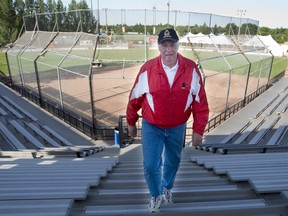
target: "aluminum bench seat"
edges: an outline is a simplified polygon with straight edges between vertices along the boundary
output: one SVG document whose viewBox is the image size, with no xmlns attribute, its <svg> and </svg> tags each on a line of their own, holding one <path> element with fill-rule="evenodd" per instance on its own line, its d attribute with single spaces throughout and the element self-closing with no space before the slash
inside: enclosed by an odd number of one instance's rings
<svg viewBox="0 0 288 216">
<path fill-rule="evenodd" d="M 256 128 L 260 126 L 265 120 L 265 119 L 260 117 L 258 118 L 257 119 L 252 121 L 250 125 L 246 128 L 236 141 L 233 142 L 234 146 L 236 144 L 239 144 L 243 142 L 252 132 L 256 130 Z"/>
<path fill-rule="evenodd" d="M 3 136 L 11 145 L 12 146 L 13 146 L 15 150 L 22 150 L 26 149 L 26 148 L 18 139 L 6 126 L 7 125 L 4 125 L 0 120 L 0 133 L 4 135 Z"/>
<path fill-rule="evenodd" d="M 89 156 L 89 155 L 103 151 L 104 149 L 103 147 L 85 146 L 75 146 L 71 147 L 65 146 L 58 146 L 60 147 L 52 148 L 54 147 L 44 148 L 39 150 L 35 153 L 35 157 L 39 157 L 38 158 L 47 156 L 51 155 L 49 156 L 74 156 L 76 153 L 76 156 L 80 158 L 83 157 Z"/>
<path fill-rule="evenodd" d="M 204 202 L 182 203 L 175 203 L 172 205 L 162 205 L 160 215 L 174 215 L 181 212 L 186 212 L 190 214 L 188 215 L 193 215 L 193 212 L 199 212 L 197 211 L 206 212 L 213 212 L 219 210 L 229 209 L 233 210 L 237 212 L 240 208 L 252 208 L 261 207 L 265 208 L 266 206 L 264 200 L 260 199 L 249 199 L 245 200 L 220 201 L 208 202 Z M 84 216 L 101 215 L 138 215 L 147 214 L 147 203 L 142 205 L 115 205 L 112 209 L 110 205 L 102 206 L 86 206 L 84 213 Z"/>
<path fill-rule="evenodd" d="M 95 168 L 94 167 L 95 171 L 89 171 L 85 170 L 81 172 L 81 168 L 79 168 L 74 171 L 70 171 L 64 172 L 64 170 L 60 170 L 56 172 L 50 171 L 50 172 L 46 170 L 46 173 L 45 171 L 41 172 L 39 170 L 38 174 L 36 169 L 35 172 L 31 171 L 27 171 L 25 176 L 23 176 L 25 172 L 19 172 L 15 171 L 11 172 L 0 172 L 1 174 L 1 178 L 0 182 L 4 180 L 15 178 L 24 179 L 40 179 L 38 180 L 45 179 L 54 179 L 52 178 L 59 179 L 67 179 L 72 178 L 73 180 L 74 176 L 77 176 L 86 175 L 87 178 L 95 176 L 96 179 L 98 175 L 99 176 L 103 177 L 107 175 L 107 169 L 106 167 L 99 169 Z"/>
<path fill-rule="evenodd" d="M 0 216 L 55 216 L 68 216 L 71 207 L 73 203 L 73 199 L 58 199 L 54 200 L 27 200 L 23 201 L 23 200 L 1 201 L 0 202 Z"/>
<path fill-rule="evenodd" d="M 0 104 L 2 104 L 8 111 L 9 109 L 9 113 L 10 112 L 18 118 L 21 119 L 25 117 L 22 115 L 15 109 L 7 103 L 2 99 L 0 97 Z"/>
<path fill-rule="evenodd" d="M 278 115 L 273 115 L 266 119 L 266 120 L 259 128 L 256 132 L 252 139 L 247 143 L 250 145 L 255 145 L 260 142 L 260 140 L 264 137 L 268 130 L 272 128 L 277 122 L 280 118 Z"/>
<path fill-rule="evenodd" d="M 267 116 L 271 115 L 274 111 L 275 110 L 276 110 L 279 105 L 287 96 L 288 95 L 284 93 L 280 93 L 278 98 L 270 104 L 270 106 L 265 110 L 264 111 L 262 114 L 263 116 Z"/>
<path fill-rule="evenodd" d="M 14 128 L 20 133 L 36 147 L 34 148 L 44 148 L 45 146 L 39 141 L 30 133 L 21 125 L 15 120 L 10 120 L 12 121 L 9 121 L 11 125 L 13 125 Z"/>
<path fill-rule="evenodd" d="M 288 106 L 288 98 L 287 98 L 283 101 L 282 102 L 276 109 L 275 112 L 279 114 L 279 113 L 283 113 L 287 110 Z"/>
<path fill-rule="evenodd" d="M 219 147 L 217 148 L 220 153 L 223 154 L 227 154 L 230 152 L 236 152 L 240 153 L 255 152 L 261 153 L 274 152 L 283 152 L 288 151 L 288 146 L 277 146 L 269 145 L 271 146 L 265 145 L 252 145 L 242 144 L 237 146 L 228 145 L 230 146 Z"/>
<path fill-rule="evenodd" d="M 20 106 L 8 97 L 8 96 L 5 95 L 2 97 L 16 108 L 22 113 L 33 121 L 37 121 L 38 119 L 26 110 L 21 106 Z"/>
<path fill-rule="evenodd" d="M 8 114 L 5 110 L 0 107 L 0 114 L 4 116 L 8 115 Z"/>
<path fill-rule="evenodd" d="M 11 150 L 7 151 L 0 151 L 0 159 L 1 157 L 6 158 L 34 158 L 34 154 L 36 153 L 36 150 L 21 150 L 19 149 L 16 151 Z"/>
<path fill-rule="evenodd" d="M 273 134 L 269 140 L 269 141 L 265 144 L 269 146 L 272 145 L 277 145 L 279 141 L 283 138 L 283 136 L 287 130 L 288 124 L 288 112 L 286 112 L 281 118 L 279 121 L 279 126 L 275 132 Z"/>
<path fill-rule="evenodd" d="M 238 187 L 235 185 L 219 185 L 203 186 L 199 186 L 195 185 L 194 187 L 184 188 L 174 188 L 173 191 L 175 193 L 184 192 L 191 193 L 198 192 L 217 191 L 234 190 L 238 190 Z M 124 195 L 144 194 L 149 194 L 147 188 L 143 188 L 142 190 L 134 189 L 119 189 L 119 187 L 116 191 L 116 189 L 111 190 L 109 189 L 100 189 L 96 192 L 100 195 Z"/>
<path fill-rule="evenodd" d="M 98 185 L 100 180 L 100 177 L 94 174 L 95 175 L 80 176 L 79 174 L 78 176 L 72 175 L 65 177 L 49 177 L 45 178 L 41 177 L 24 177 L 20 179 L 20 177 L 19 176 L 19 180 L 14 180 L 16 179 L 12 177 L 8 178 L 5 178 L 1 179 L 0 186 L 0 187 L 3 186 L 7 185 L 7 186 L 15 184 L 20 184 L 27 183 L 27 185 L 34 183 L 35 183 L 35 185 L 39 184 L 43 182 L 43 184 L 51 182 L 51 183 L 55 183 L 55 184 L 63 182 L 67 182 L 68 185 L 70 183 L 68 182 L 75 183 L 88 183 L 93 187 Z"/>
<path fill-rule="evenodd" d="M 53 136 L 60 140 L 62 143 L 68 146 L 73 146 L 73 144 L 62 136 L 48 126 L 46 125 L 42 127 Z"/>
<path fill-rule="evenodd" d="M 258 168 L 265 167 L 279 167 L 286 166 L 287 164 L 287 160 L 281 161 L 275 159 L 275 161 L 270 160 L 266 161 L 261 161 L 259 164 L 256 159 L 256 161 L 249 161 L 249 160 L 244 162 L 236 161 L 228 164 L 227 162 L 219 163 L 204 163 L 204 167 L 207 169 L 213 169 L 214 172 L 224 173 L 225 171 L 230 170 L 238 169 L 238 170 L 242 169 L 246 167 L 254 167 L 252 168 L 260 167 Z"/>
<path fill-rule="evenodd" d="M 287 191 L 283 191 L 281 192 L 282 196 L 284 196 L 287 200 L 288 198 L 288 189 Z"/>
<path fill-rule="evenodd" d="M 269 180 L 265 179 L 254 179 L 256 178 L 249 179 L 249 182 L 250 184 L 257 193 L 272 193 L 284 191 L 288 191 L 288 185 L 287 178 L 275 178 L 274 176 L 274 179 L 270 178 Z"/>
<path fill-rule="evenodd" d="M 280 178 L 285 177 L 287 178 L 288 169 L 286 168 L 287 169 L 277 170 L 277 173 L 274 169 L 273 171 L 275 172 L 271 174 L 271 170 L 261 171 L 254 170 L 248 173 L 230 172 L 228 170 L 227 174 L 230 180 L 233 181 L 247 181 L 251 178 L 259 178 L 263 176 L 263 177 L 272 176 L 278 177 Z M 282 173 L 285 172 L 287 173 Z"/>
<path fill-rule="evenodd" d="M 89 167 L 93 168 L 95 166 L 102 165 L 100 166 L 105 166 L 109 169 L 111 167 L 115 166 L 119 161 L 120 160 L 116 157 L 104 158 L 94 156 L 96 157 L 78 158 L 80 159 L 68 158 L 52 158 L 37 160 L 18 159 L 10 158 L 0 158 L 0 165 L 9 163 L 10 165 L 14 165 L 20 168 L 25 167 L 32 167 L 37 165 L 38 167 L 42 167 L 43 170 L 46 167 L 56 168 L 57 167 L 73 168 L 75 169 L 79 167 Z M 21 164 L 21 166 L 18 165 Z"/>
<path fill-rule="evenodd" d="M 203 145 L 202 149 L 204 149 L 213 153 L 215 153 L 219 152 L 222 154 L 227 154 L 230 152 L 240 152 L 238 153 L 245 152 L 249 152 L 251 153 L 256 152 L 260 153 L 273 152 L 277 152 L 286 151 L 288 150 L 288 146 L 268 145 L 256 145 L 240 144 L 236 145 L 230 144 L 217 144 L 211 145 L 213 144 Z"/>
<path fill-rule="evenodd" d="M 287 88 L 287 77 L 283 77 L 282 79 L 278 81 L 275 85 L 273 85 L 262 94 L 260 95 L 252 102 L 248 104 L 223 123 L 218 126 L 209 133 L 205 135 L 204 144 L 217 143 L 221 143 L 221 141 L 231 134 L 237 131 L 240 131 L 242 127 L 246 124 L 253 118 L 257 117 L 261 115 L 262 111 L 273 99 L 279 95 L 279 92 L 283 91 L 283 89 Z"/>
<path fill-rule="evenodd" d="M 49 187 L 57 185 L 58 186 L 69 186 L 74 187 L 72 186 L 77 185 L 90 184 L 91 187 L 95 187 L 99 185 L 100 179 L 101 178 L 96 176 L 92 177 L 89 177 L 89 176 L 86 178 L 75 178 L 71 177 L 70 179 L 65 178 L 59 179 L 52 179 L 54 178 L 48 179 L 39 179 L 35 178 L 25 179 L 19 179 L 19 181 L 14 181 L 10 179 L 6 179 L 5 181 L 0 181 L 0 188 L 7 187 L 12 187 L 16 186 L 17 187 L 24 187 L 28 186 L 29 187 L 33 186 L 37 187 L 45 185 L 45 186 Z"/>
<path fill-rule="evenodd" d="M 207 168 L 213 169 L 213 170 L 217 175 L 226 174 L 227 170 L 233 170 L 237 169 L 240 170 L 246 168 L 244 167 L 249 167 L 260 168 L 264 167 L 267 169 L 273 169 L 273 167 L 283 167 L 287 166 L 287 162 L 282 162 L 278 160 L 278 162 L 271 163 L 271 161 L 263 162 L 258 164 L 254 164 L 256 163 L 252 161 L 250 163 L 234 164 L 236 163 L 228 164 L 215 164 L 204 166 Z"/>
<path fill-rule="evenodd" d="M 219 162 L 220 163 L 227 163 L 228 160 L 230 164 L 231 163 L 240 163 L 238 164 L 244 163 L 251 160 L 255 162 L 255 163 L 272 160 L 279 160 L 280 156 L 281 157 L 281 161 L 286 161 L 288 158 L 288 153 L 286 152 L 274 152 L 276 153 L 262 154 L 257 153 L 245 154 L 235 154 L 227 155 L 211 154 L 203 156 L 199 155 L 193 155 L 189 157 L 191 161 L 200 165 L 215 163 Z"/>
<path fill-rule="evenodd" d="M 86 199 L 90 186 L 88 183 L 87 185 L 77 186 L 65 186 L 57 187 L 57 185 L 54 186 L 49 188 L 44 185 L 41 187 L 34 187 L 34 186 L 22 188 L 0 188 L 0 200 L 21 200 L 42 199 L 69 199 L 82 200 Z"/>
<path fill-rule="evenodd" d="M 89 156 L 90 153 L 88 151 L 81 149 L 77 150 L 71 149 L 52 149 L 47 148 L 39 150 L 34 154 L 35 159 L 36 158 L 40 158 L 53 157 L 58 156 L 62 157 L 69 156 L 75 156 L 78 158 L 82 158 L 88 156 Z"/>
<path fill-rule="evenodd" d="M 24 124 L 27 125 L 30 129 L 34 131 L 34 133 L 38 135 L 46 142 L 54 147 L 59 147 L 62 146 L 58 143 L 45 133 L 39 128 L 35 125 L 36 124 L 30 123 L 26 124 L 28 123 Z"/>
</svg>

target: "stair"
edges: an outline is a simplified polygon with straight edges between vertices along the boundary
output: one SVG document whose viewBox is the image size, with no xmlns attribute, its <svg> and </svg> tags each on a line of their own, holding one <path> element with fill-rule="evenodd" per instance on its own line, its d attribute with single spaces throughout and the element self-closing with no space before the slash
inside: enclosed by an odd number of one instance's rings
<svg viewBox="0 0 288 216">
<path fill-rule="evenodd" d="M 269 206 L 263 197 L 259 196 L 249 187 L 243 187 L 236 183 L 232 183 L 226 175 L 216 175 L 213 171 L 184 159 L 181 163 L 174 187 L 172 191 L 175 199 L 175 203 L 161 206 L 161 212 L 156 215 L 186 215 L 201 216 L 212 215 L 243 216 L 262 215 L 260 216 L 285 215 L 283 212 L 287 211 L 285 205 L 275 206 Z M 119 164 L 104 178 L 102 178 L 98 187 L 90 190 L 85 201 L 77 201 L 77 205 L 74 206 L 69 216 L 76 216 L 81 215 L 85 216 L 100 215 L 112 216 L 117 215 L 151 215 L 147 208 L 150 198 L 148 190 L 144 179 L 141 158 L 133 160 L 120 160 Z"/>
</svg>

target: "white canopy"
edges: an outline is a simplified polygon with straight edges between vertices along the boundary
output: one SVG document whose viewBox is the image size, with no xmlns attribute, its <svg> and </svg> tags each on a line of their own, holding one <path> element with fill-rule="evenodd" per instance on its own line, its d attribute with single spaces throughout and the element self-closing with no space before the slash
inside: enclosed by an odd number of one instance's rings
<svg viewBox="0 0 288 216">
<path fill-rule="evenodd" d="M 188 37 L 192 43 L 204 44 L 208 44 L 233 45 L 233 44 L 224 34 L 218 35 L 211 34 L 207 35 L 205 35 L 201 33 L 195 34 L 191 34 L 193 33 L 189 32 L 178 41 L 181 43 L 189 43 Z"/>
<path fill-rule="evenodd" d="M 283 56 L 284 54 L 285 53 L 283 48 L 273 39 L 271 35 L 264 36 L 258 35 L 256 35 L 253 37 L 248 41 L 243 44 L 245 46 L 263 47 L 265 47 L 275 56 Z"/>
</svg>

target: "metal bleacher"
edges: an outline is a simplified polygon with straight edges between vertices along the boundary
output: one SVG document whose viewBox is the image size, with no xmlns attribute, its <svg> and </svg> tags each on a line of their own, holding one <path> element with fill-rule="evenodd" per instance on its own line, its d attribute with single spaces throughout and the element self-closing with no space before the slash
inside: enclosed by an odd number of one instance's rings
<svg viewBox="0 0 288 216">
<path fill-rule="evenodd" d="M 0 104 L 7 109 L 9 109 L 7 110 L 16 116 L 16 117 L 20 119 L 24 118 L 25 117 L 21 114 L 11 106 L 2 99 L 0 97 Z"/>
<path fill-rule="evenodd" d="M 288 156 L 287 147 L 280 142 L 287 128 L 285 127 L 287 111 L 279 113 L 275 112 L 284 100 L 278 100 L 278 105 L 273 105 L 272 100 L 276 102 L 285 87 L 288 83 L 287 78 L 274 86 L 257 101 L 250 104 L 233 120 L 234 115 L 229 122 L 217 131 L 205 136 L 209 142 L 207 146 L 220 145 L 238 147 L 240 151 L 230 151 L 226 154 L 221 154 L 217 151 L 214 153 L 185 146 L 180 167 L 173 190 L 175 201 L 174 205 L 165 205 L 157 215 L 182 215 L 205 216 L 211 215 L 232 216 L 277 216 L 288 215 L 287 182 L 288 165 L 287 160 Z M 94 215 L 152 215 L 146 211 L 150 196 L 143 177 L 141 145 L 127 146 L 131 149 L 120 155 L 119 164 L 102 182 L 95 192 L 90 191 L 88 195 L 91 199 L 81 202 L 81 208 L 74 207 L 71 212 L 83 210 L 83 216 Z M 270 146 L 273 151 L 268 151 L 264 154 L 260 152 L 258 145 L 265 145 L 270 138 L 277 141 Z M 239 144 L 232 144 L 247 130 L 252 130 Z M 275 106 L 267 116 L 262 113 L 270 106 Z M 230 130 L 224 134 L 220 134 L 224 128 Z M 213 144 L 216 137 L 219 141 Z M 221 139 L 227 141 L 221 143 Z M 254 122 L 254 126 L 249 127 Z M 281 128 L 280 133 L 276 133 Z M 251 148 L 258 146 L 253 150 Z"/>
<path fill-rule="evenodd" d="M 41 128 L 44 128 L 49 134 L 50 132 L 50 135 L 57 138 L 57 140 L 58 138 L 60 142 L 67 146 L 73 146 L 73 144 L 68 140 L 67 140 L 60 135 L 55 131 L 48 126 L 45 125 Z"/>
<path fill-rule="evenodd" d="M 232 154 L 219 157 L 211 155 L 207 156 L 199 156 L 191 157 L 191 160 L 198 164 L 203 166 L 208 169 L 212 169 L 217 175 L 227 175 L 230 181 L 235 182 L 239 182 L 248 181 L 250 184 L 253 190 L 260 194 L 272 193 L 274 194 L 284 192 L 288 190 L 288 184 L 287 180 L 288 174 L 288 168 L 287 164 L 288 160 L 288 152 L 273 152 L 275 153 L 263 154 L 256 153 L 246 154 Z"/>
<path fill-rule="evenodd" d="M 44 132 L 36 125 L 32 123 L 25 123 L 29 128 L 33 130 L 35 134 L 39 135 L 45 142 L 53 146 L 54 147 L 60 147 L 61 145 L 54 140 Z"/>
<path fill-rule="evenodd" d="M 34 215 L 52 215 L 68 215 L 73 203 L 87 198 L 88 191 L 92 188 L 98 186 L 101 178 L 106 176 L 109 171 L 111 171 L 118 161 L 117 157 L 112 158 L 91 157 L 76 159 L 72 157 L 67 158 L 59 157 L 51 159 L 26 159 L 4 158 L 0 158 L 0 216 L 25 215 L 29 216 Z"/>
<path fill-rule="evenodd" d="M 226 138 L 232 134 L 237 134 L 242 131 L 243 127 L 250 124 L 253 119 L 257 119 L 272 103 L 274 101 L 279 97 L 279 94 L 287 93 L 287 88 L 288 78 L 284 77 L 271 87 L 263 94 L 256 98 L 253 102 L 248 104 L 237 113 L 233 117 L 226 120 L 225 124 L 222 124 L 209 133 L 209 136 L 205 136 L 205 144 L 211 144 L 220 143 Z M 287 99 L 283 102 L 287 101 Z"/>
<path fill-rule="evenodd" d="M 258 152 L 275 151 L 283 151 L 288 150 L 288 146 L 282 142 L 287 135 L 287 115 L 288 87 L 287 77 L 285 77 L 277 83 L 277 85 L 271 87 L 266 93 L 258 97 L 253 103 L 249 104 L 228 120 L 217 128 L 210 134 L 206 135 L 204 144 L 201 149 L 215 152 L 219 151 L 226 154 L 229 151 L 254 151 Z M 229 129 L 229 125 L 234 125 L 233 130 Z M 249 112 L 253 107 L 255 108 L 254 112 Z M 267 100 L 268 97 L 271 101 Z"/>
<path fill-rule="evenodd" d="M 33 115 L 22 107 L 20 106 L 12 100 L 6 95 L 4 95 L 3 98 L 17 109 L 20 111 L 29 118 L 33 121 L 37 121 L 38 119 Z"/>
<path fill-rule="evenodd" d="M 288 192 L 287 175 L 288 171 L 287 124 L 287 108 L 281 103 L 286 103 L 287 97 L 277 101 L 287 90 L 288 79 L 285 77 L 221 125 L 205 136 L 203 148 L 196 149 L 189 146 L 184 147 L 180 166 L 173 190 L 175 204 L 161 206 L 161 212 L 154 215 L 205 216 L 288 216 Z M 73 140 L 63 136 L 64 140 L 60 141 L 62 133 L 50 125 L 40 123 L 41 117 L 35 116 L 38 120 L 34 121 L 19 111 L 23 115 L 23 119 L 18 118 L 4 107 L 3 109 L 8 115 L 1 115 L 0 122 L 11 131 L 14 127 L 10 122 L 17 122 L 44 145 L 44 149 L 37 149 L 36 157 L 27 159 L 12 157 L 0 157 L 0 216 L 64 215 L 69 216 L 93 216 L 135 215 L 139 216 L 150 215 L 147 208 L 150 197 L 143 175 L 142 155 L 141 144 L 134 144 L 120 149 L 113 145 L 105 150 L 89 156 L 80 158 L 55 154 L 58 150 L 69 149 L 75 151 L 79 148 L 91 151 L 86 145 L 78 146 L 73 146 Z M 50 144 L 46 136 L 54 140 L 60 147 Z M 274 106 L 270 114 L 264 115 L 269 106 Z M 218 150 L 210 152 L 208 146 Z M 241 142 L 234 144 L 242 135 Z M 262 147 L 269 149 L 264 154 Z M 220 150 L 229 149 L 224 154 Z M 48 148 L 50 153 L 46 152 Z"/>
<path fill-rule="evenodd" d="M 0 132 L 5 139 L 11 144 L 11 149 L 14 150 L 21 150 L 26 149 L 26 148 L 8 128 L 0 121 Z"/>
<path fill-rule="evenodd" d="M 1 134 L 0 146 L 0 216 L 65 216 L 70 214 L 72 206 L 79 201 L 87 199 L 88 192 L 98 186 L 101 178 L 103 178 L 118 164 L 118 148 L 114 148 L 99 146 L 74 132 L 65 133 L 66 136 L 62 136 L 61 132 L 65 126 L 51 118 L 17 95 L 1 85 L 0 106 L 0 136 Z M 46 125 L 51 121 L 50 126 Z"/>
<path fill-rule="evenodd" d="M 4 149 L 1 155 L 13 155 L 13 151 L 18 151 L 14 153 L 20 155 L 29 155 L 29 150 L 32 157 L 43 157 L 46 152 L 46 156 L 51 155 L 73 155 L 79 157 L 86 156 L 103 150 L 103 147 L 97 147 L 80 145 L 75 145 L 47 125 L 40 123 L 37 117 L 12 99 L 7 95 L 4 94 L 0 96 L 0 132 L 2 136 L 6 141 L 0 149 Z M 18 154 L 20 150 L 22 153 Z"/>
<path fill-rule="evenodd" d="M 22 135 L 23 135 L 24 138 L 32 143 L 35 147 L 35 148 L 39 148 L 40 149 L 46 147 L 39 141 L 30 133 L 18 122 L 16 120 L 12 120 L 8 122 L 15 128 L 16 132 L 17 131 Z"/>
</svg>

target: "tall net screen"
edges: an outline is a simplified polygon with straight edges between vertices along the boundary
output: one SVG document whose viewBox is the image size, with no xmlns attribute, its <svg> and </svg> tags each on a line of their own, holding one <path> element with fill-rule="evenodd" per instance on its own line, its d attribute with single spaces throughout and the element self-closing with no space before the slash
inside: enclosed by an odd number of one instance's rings
<svg viewBox="0 0 288 216">
<path fill-rule="evenodd" d="M 210 118 L 214 117 L 262 86 L 267 84 L 271 67 L 272 56 L 257 35 L 258 21 L 249 19 L 221 16 L 212 14 L 176 11 L 144 10 L 117 10 L 103 9 L 101 10 L 81 10 L 59 13 L 41 14 L 25 17 L 25 31 L 15 43 L 13 47 L 7 51 L 11 75 L 14 84 L 20 85 L 49 101 L 56 106 L 73 113 L 77 118 L 96 122 L 96 127 L 114 126 L 118 124 L 119 115 L 125 115 L 129 92 L 140 68 L 143 63 L 159 55 L 157 40 L 158 33 L 165 27 L 170 27 L 176 30 L 180 39 L 180 54 L 195 61 L 198 65 L 202 74 L 210 109 Z"/>
</svg>

